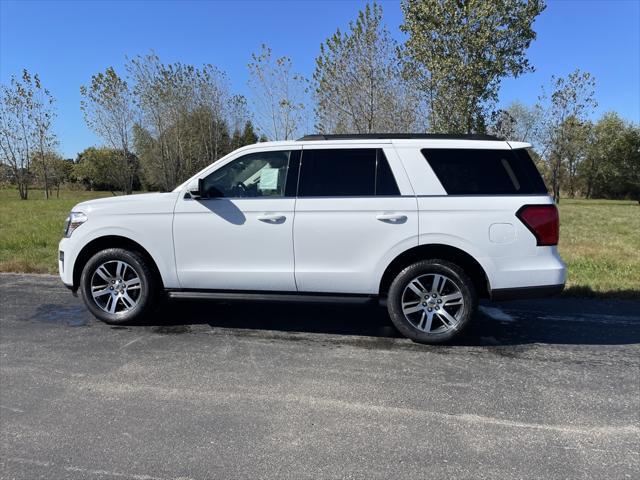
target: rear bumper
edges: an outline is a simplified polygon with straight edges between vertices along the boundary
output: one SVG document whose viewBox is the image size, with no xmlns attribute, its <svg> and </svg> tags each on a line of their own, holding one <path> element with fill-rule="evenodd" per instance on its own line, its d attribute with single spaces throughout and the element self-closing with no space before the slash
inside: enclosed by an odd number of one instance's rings
<svg viewBox="0 0 640 480">
<path fill-rule="evenodd" d="M 566 285 L 564 284 L 537 286 L 521 287 L 513 288 L 495 289 L 491 291 L 491 300 L 494 301 L 513 300 L 520 299 L 539 298 L 552 296 L 560 294 Z"/>
</svg>

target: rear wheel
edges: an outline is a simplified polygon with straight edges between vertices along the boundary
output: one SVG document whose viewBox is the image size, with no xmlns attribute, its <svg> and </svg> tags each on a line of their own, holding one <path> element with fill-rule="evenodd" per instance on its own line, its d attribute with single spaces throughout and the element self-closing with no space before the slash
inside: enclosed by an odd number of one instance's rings
<svg viewBox="0 0 640 480">
<path fill-rule="evenodd" d="M 132 321 L 141 317 L 149 310 L 153 303 L 156 286 L 155 275 L 143 257 L 136 252 L 118 248 L 112 248 L 97 253 L 88 261 L 83 270 L 80 283 L 84 303 L 94 316 L 110 324 L 120 324 Z"/>
<path fill-rule="evenodd" d="M 435 259 L 418 262 L 403 269 L 396 277 L 390 287 L 387 302 L 389 314 L 396 328 L 405 336 L 419 343 L 440 343 L 450 340 L 466 327 L 475 311 L 477 304 L 477 295 L 472 281 L 458 265 L 442 260 Z"/>
</svg>

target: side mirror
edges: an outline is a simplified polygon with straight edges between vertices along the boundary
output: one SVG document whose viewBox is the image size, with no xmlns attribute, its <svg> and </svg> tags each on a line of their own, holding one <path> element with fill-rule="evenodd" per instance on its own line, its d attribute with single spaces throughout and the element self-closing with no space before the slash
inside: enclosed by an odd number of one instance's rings
<svg viewBox="0 0 640 480">
<path fill-rule="evenodd" d="M 196 199 L 204 198 L 204 190 L 203 179 L 198 179 L 191 182 L 187 185 L 187 191 L 191 197 L 191 198 Z"/>
</svg>

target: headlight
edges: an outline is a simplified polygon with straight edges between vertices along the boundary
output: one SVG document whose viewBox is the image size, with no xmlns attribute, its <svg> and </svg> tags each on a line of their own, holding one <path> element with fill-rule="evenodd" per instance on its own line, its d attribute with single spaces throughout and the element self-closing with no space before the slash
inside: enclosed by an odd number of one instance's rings
<svg viewBox="0 0 640 480">
<path fill-rule="evenodd" d="M 82 212 L 71 212 L 65 221 L 64 234 L 65 237 L 70 237 L 75 230 L 81 225 L 89 219 L 86 214 Z"/>
</svg>

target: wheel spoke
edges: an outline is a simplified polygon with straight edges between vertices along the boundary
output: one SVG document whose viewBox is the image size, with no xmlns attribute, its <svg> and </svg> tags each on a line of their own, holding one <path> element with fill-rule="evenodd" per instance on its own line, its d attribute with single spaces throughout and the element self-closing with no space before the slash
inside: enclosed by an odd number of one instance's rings
<svg viewBox="0 0 640 480">
<path fill-rule="evenodd" d="M 418 324 L 418 329 L 419 329 L 427 333 L 430 333 L 433 317 L 433 312 L 429 312 L 423 311 L 423 313 L 419 323 Z"/>
<path fill-rule="evenodd" d="M 427 315 L 427 320 L 426 324 L 424 328 L 424 331 L 428 333 L 431 331 L 432 322 L 433 318 L 433 312 L 429 312 Z"/>
<path fill-rule="evenodd" d="M 434 293 L 440 294 L 447 280 L 447 278 L 441 275 L 434 275 L 431 292 Z"/>
<path fill-rule="evenodd" d="M 120 261 L 118 261 L 116 265 L 116 277 L 121 278 L 123 278 L 125 272 L 127 268 L 127 266 L 124 262 Z"/>
<path fill-rule="evenodd" d="M 106 282 L 108 283 L 111 281 L 112 277 L 111 275 L 104 264 L 97 269 L 95 273 Z"/>
<path fill-rule="evenodd" d="M 443 322 L 447 328 L 455 328 L 457 321 L 452 315 L 445 310 L 443 309 L 442 309 L 437 312 L 438 317 L 443 321 Z"/>
<path fill-rule="evenodd" d="M 424 329 L 423 325 L 426 319 L 426 312 L 423 310 L 420 320 L 418 324 L 418 329 L 424 330 L 422 329 Z"/>
<path fill-rule="evenodd" d="M 126 286 L 127 288 L 128 289 L 135 289 L 140 288 L 140 279 L 137 277 L 136 277 L 124 282 Z"/>
<path fill-rule="evenodd" d="M 448 306 L 461 305 L 463 302 L 463 297 L 461 292 L 456 292 L 448 295 L 445 295 L 441 297 L 442 303 L 443 301 L 443 306 Z"/>
<path fill-rule="evenodd" d="M 120 298 L 127 309 L 129 309 L 133 308 L 136 304 L 136 302 L 125 292 Z"/>
<path fill-rule="evenodd" d="M 118 299 L 115 295 L 111 295 L 107 301 L 107 303 L 105 307 L 109 314 L 110 313 L 115 313 L 117 307 Z"/>
<path fill-rule="evenodd" d="M 421 296 L 425 294 L 426 290 L 423 285 L 422 285 L 418 279 L 414 279 L 409 283 L 408 288 L 412 290 L 416 295 Z"/>
<path fill-rule="evenodd" d="M 96 298 L 112 293 L 108 287 L 105 287 L 105 288 L 92 292 L 93 297 Z"/>
<path fill-rule="evenodd" d="M 403 311 L 406 315 L 414 313 L 419 311 L 423 308 L 420 302 L 421 301 L 415 302 L 416 301 L 412 302 L 407 302 L 403 304 Z"/>
</svg>

